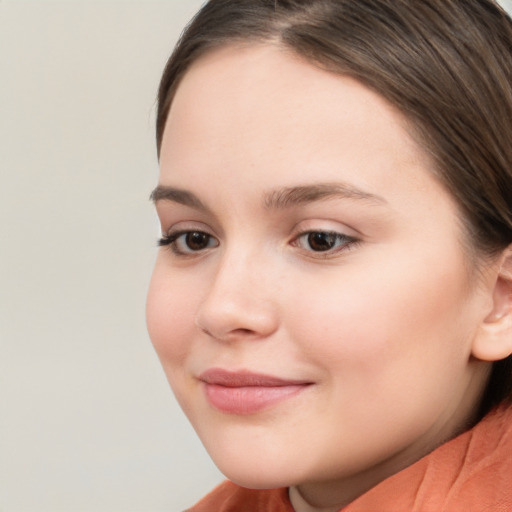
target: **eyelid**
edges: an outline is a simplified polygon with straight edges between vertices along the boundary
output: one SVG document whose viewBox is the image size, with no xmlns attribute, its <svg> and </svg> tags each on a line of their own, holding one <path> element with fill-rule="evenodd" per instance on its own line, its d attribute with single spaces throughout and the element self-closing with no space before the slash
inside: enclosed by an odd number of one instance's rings
<svg viewBox="0 0 512 512">
<path fill-rule="evenodd" d="M 188 258 L 200 256 L 219 246 L 219 241 L 212 235 L 203 231 L 193 230 L 189 230 L 185 231 L 177 231 L 168 235 L 164 235 L 158 242 L 159 247 L 168 247 L 175 256 L 182 258 Z M 187 246 L 187 242 L 186 237 L 193 233 L 200 233 L 207 236 L 208 238 L 206 247 L 202 247 L 195 250 Z M 181 237 L 185 237 L 185 240 L 180 241 Z"/>
<path fill-rule="evenodd" d="M 293 228 L 291 237 L 295 238 L 302 234 L 314 232 L 321 232 L 336 233 L 350 238 L 359 239 L 363 237 L 362 233 L 354 228 L 340 222 L 328 219 L 323 219 L 310 219 L 299 222 Z"/>
<path fill-rule="evenodd" d="M 157 242 L 159 246 L 169 248 L 175 256 L 184 257 L 191 257 L 198 256 L 219 245 L 219 239 L 208 226 L 200 222 L 186 221 L 182 221 L 173 225 L 167 230 L 165 230 Z M 216 242 L 215 246 L 208 246 L 203 249 L 187 251 L 180 250 L 176 244 L 181 236 L 196 232 L 197 233 L 203 233 Z"/>
<path fill-rule="evenodd" d="M 289 243 L 300 251 L 309 258 L 318 260 L 319 259 L 323 260 L 331 258 L 335 258 L 355 248 L 362 242 L 360 234 L 353 229 L 333 221 L 319 220 L 309 220 L 304 222 L 299 223 L 294 229 Z M 334 235 L 346 241 L 340 245 L 324 251 L 315 251 L 311 249 L 300 247 L 299 242 L 301 238 L 312 233 L 324 233 Z"/>
<path fill-rule="evenodd" d="M 162 237 L 170 237 L 178 233 L 182 233 L 189 232 L 193 231 L 204 232 L 208 234 L 217 238 L 210 226 L 202 222 L 189 220 L 191 221 L 184 220 L 182 221 L 170 223 L 169 227 L 164 229 L 164 226 L 162 222 Z"/>
<path fill-rule="evenodd" d="M 339 232 L 322 230 L 310 230 L 299 234 L 292 240 L 292 245 L 298 246 L 298 241 L 302 238 L 309 235 L 319 233 L 334 236 L 339 240 L 343 241 L 342 245 L 334 246 L 333 248 L 322 251 L 316 251 L 313 249 L 301 249 L 316 256 L 322 256 L 333 255 L 346 250 L 350 247 L 357 243 L 360 243 L 360 240 L 354 237 Z"/>
</svg>

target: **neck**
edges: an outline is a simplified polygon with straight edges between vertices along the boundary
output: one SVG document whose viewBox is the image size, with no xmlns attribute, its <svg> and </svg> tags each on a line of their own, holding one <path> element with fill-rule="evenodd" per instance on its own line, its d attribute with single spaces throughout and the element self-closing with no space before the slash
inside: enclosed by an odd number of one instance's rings
<svg viewBox="0 0 512 512">
<path fill-rule="evenodd" d="M 389 477 L 403 470 L 434 450 L 440 445 L 455 437 L 471 427 L 477 419 L 476 414 L 476 404 L 480 401 L 482 392 L 489 370 L 485 365 L 481 365 L 479 378 L 472 379 L 470 384 L 465 388 L 463 396 L 456 397 L 458 405 L 454 411 L 443 415 L 419 438 L 401 450 L 359 472 L 328 481 L 309 482 L 290 488 L 289 493 L 290 500 L 295 512 L 337 512 L 344 507 Z"/>
<path fill-rule="evenodd" d="M 388 477 L 409 465 L 415 461 L 407 458 L 401 460 L 402 464 L 389 465 L 390 461 L 386 461 L 376 466 L 370 471 L 365 471 L 340 480 L 335 480 L 328 482 L 311 483 L 289 488 L 289 498 L 295 512 L 337 512 L 343 507 L 347 505 Z"/>
</svg>

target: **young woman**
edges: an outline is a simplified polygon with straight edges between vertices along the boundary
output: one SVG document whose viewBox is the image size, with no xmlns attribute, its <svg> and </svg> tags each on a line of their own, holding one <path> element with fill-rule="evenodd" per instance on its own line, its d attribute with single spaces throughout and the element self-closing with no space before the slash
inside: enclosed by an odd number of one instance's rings
<svg viewBox="0 0 512 512">
<path fill-rule="evenodd" d="M 147 304 L 148 330 L 175 395 L 217 465 L 229 479 L 190 510 L 197 512 L 472 511 L 510 512 L 512 508 L 512 409 L 510 405 L 512 371 L 512 21 L 490 0 L 210 0 L 188 27 L 168 63 L 160 85 L 157 130 L 161 175 L 153 196 L 163 232 Z"/>
</svg>

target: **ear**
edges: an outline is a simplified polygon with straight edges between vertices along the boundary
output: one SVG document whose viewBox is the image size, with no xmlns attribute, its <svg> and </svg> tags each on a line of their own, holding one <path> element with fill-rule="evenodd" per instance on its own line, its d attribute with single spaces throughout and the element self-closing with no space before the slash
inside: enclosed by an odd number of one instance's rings
<svg viewBox="0 0 512 512">
<path fill-rule="evenodd" d="M 492 308 L 481 324 L 479 331 L 474 340 L 472 354 L 478 359 L 486 361 L 495 361 L 503 359 L 512 354 L 512 244 L 501 255 L 495 267 L 498 270 L 493 272 L 490 292 L 492 296 L 491 300 Z"/>
</svg>

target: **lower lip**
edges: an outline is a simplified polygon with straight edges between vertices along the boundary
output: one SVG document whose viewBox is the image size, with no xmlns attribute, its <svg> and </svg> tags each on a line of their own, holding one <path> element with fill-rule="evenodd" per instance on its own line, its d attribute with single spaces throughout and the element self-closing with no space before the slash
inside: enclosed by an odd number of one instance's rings
<svg viewBox="0 0 512 512">
<path fill-rule="evenodd" d="M 245 415 L 252 414 L 263 410 L 269 408 L 278 403 L 293 397 L 300 393 L 308 387 L 308 384 L 276 386 L 268 386 L 229 387 L 213 384 L 205 383 L 204 387 L 206 396 L 211 405 L 222 412 L 230 414 Z"/>
</svg>

